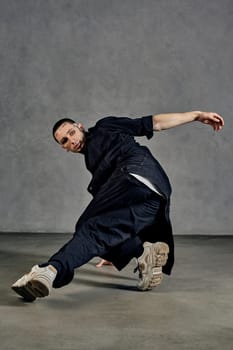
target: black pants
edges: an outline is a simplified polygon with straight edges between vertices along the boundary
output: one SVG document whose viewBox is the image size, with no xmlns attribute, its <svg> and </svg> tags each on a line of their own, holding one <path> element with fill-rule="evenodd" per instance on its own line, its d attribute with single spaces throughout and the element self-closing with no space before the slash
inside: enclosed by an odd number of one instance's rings
<svg viewBox="0 0 233 350">
<path fill-rule="evenodd" d="M 72 280 L 74 273 L 74 269 L 84 264 L 94 257 L 99 256 L 111 261 L 119 271 L 126 266 L 133 257 L 139 257 L 143 251 L 143 243 L 145 240 L 156 241 L 156 234 L 155 227 L 159 223 L 164 202 L 162 198 L 130 175 L 119 172 L 110 177 L 90 203 L 76 224 L 75 232 L 72 239 L 66 244 L 54 255 L 49 260 L 47 264 L 51 264 L 57 269 L 58 273 L 53 285 L 56 289 L 67 284 Z"/>
</svg>

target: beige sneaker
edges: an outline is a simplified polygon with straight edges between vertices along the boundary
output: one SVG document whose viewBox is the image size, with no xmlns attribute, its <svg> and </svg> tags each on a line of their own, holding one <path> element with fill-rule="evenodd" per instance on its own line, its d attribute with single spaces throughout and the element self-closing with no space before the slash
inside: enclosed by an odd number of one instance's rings
<svg viewBox="0 0 233 350">
<path fill-rule="evenodd" d="M 169 252 L 169 248 L 167 244 L 163 242 L 149 243 L 151 242 L 144 242 L 143 246 L 144 250 L 143 254 L 138 258 L 139 279 L 137 287 L 138 289 L 143 291 L 152 289 L 152 288 L 157 286 L 161 283 L 163 276 L 162 267 L 166 264 Z"/>
<path fill-rule="evenodd" d="M 18 294 L 23 297 L 27 301 L 34 301 L 38 297 L 43 297 L 48 296 L 51 291 L 53 282 L 56 276 L 57 272 L 55 268 L 51 265 L 44 267 L 40 267 L 36 265 L 32 267 L 30 272 L 19 279 L 12 285 L 12 289 Z"/>
</svg>

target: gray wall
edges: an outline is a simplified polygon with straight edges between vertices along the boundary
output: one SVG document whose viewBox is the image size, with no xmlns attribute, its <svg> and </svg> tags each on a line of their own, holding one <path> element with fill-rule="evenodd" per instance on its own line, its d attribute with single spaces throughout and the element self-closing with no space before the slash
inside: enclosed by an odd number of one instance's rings
<svg viewBox="0 0 233 350">
<path fill-rule="evenodd" d="M 194 234 L 198 233 L 213 234 L 232 233 L 233 219 L 232 147 L 233 47 L 233 0 L 39 0 L 0 0 L 0 92 L 1 140 L 0 144 L 1 162 L 0 190 L 1 194 L 0 213 L 0 231 L 72 232 L 77 219 L 91 198 L 85 190 L 91 177 L 84 167 L 82 156 L 69 154 L 61 150 L 51 138 L 51 128 L 57 117 L 65 115 L 82 121 L 88 128 L 101 116 L 111 115 L 136 117 L 153 113 L 174 112 L 200 109 L 215 111 L 223 115 L 226 123 L 225 129 L 219 134 L 215 134 L 209 127 L 196 123 L 155 134 L 151 142 L 141 139 L 142 143 L 147 144 L 166 169 L 173 185 L 173 192 L 171 212 L 175 233 Z"/>
</svg>

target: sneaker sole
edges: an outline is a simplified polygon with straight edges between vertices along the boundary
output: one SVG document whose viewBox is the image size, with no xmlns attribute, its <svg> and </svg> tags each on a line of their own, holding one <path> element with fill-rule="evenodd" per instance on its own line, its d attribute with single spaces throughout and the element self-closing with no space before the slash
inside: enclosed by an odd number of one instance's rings
<svg viewBox="0 0 233 350">
<path fill-rule="evenodd" d="M 32 281 L 28 281 L 25 285 L 21 286 L 12 286 L 12 288 L 17 294 L 21 296 L 27 301 L 31 302 L 35 300 L 36 298 L 41 297 L 45 297 L 49 295 L 49 289 L 44 284 L 37 280 L 30 280 Z"/>
<path fill-rule="evenodd" d="M 150 250 L 144 257 L 143 261 L 140 262 L 144 269 L 146 266 L 146 270 L 144 273 L 144 282 L 142 286 L 138 285 L 137 288 L 142 291 L 150 290 L 155 287 L 156 287 L 161 284 L 163 276 L 162 267 L 166 264 L 168 256 L 169 250 L 169 248 L 167 244 L 162 242 L 158 242 L 151 245 Z"/>
</svg>

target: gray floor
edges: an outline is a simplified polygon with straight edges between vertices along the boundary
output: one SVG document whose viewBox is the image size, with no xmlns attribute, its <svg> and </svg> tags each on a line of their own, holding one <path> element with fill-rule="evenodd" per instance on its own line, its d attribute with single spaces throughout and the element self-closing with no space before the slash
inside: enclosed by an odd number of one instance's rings
<svg viewBox="0 0 233 350">
<path fill-rule="evenodd" d="M 1 280 L 0 291 L 0 350 L 12 349 L 55 349 L 97 350 L 130 349 L 197 350 L 220 349 L 229 350 L 233 349 L 233 241 L 232 237 L 187 237 L 176 236 L 176 263 L 171 277 L 165 276 L 162 285 L 150 292 L 140 292 L 135 289 L 137 276 L 131 272 L 135 266 L 134 260 L 123 271 L 118 272 L 112 267 L 95 268 L 96 259 L 77 270 L 73 282 L 68 286 L 58 290 L 54 290 L 51 296 L 32 303 L 25 303 L 10 289 L 10 285 L 34 264 L 45 260 L 68 239 L 70 235 L 52 234 L 0 234 L 1 245 L 0 256 L 0 276 Z"/>
</svg>

